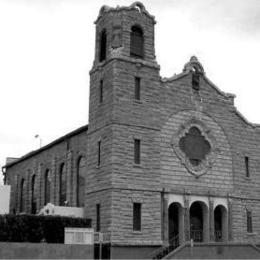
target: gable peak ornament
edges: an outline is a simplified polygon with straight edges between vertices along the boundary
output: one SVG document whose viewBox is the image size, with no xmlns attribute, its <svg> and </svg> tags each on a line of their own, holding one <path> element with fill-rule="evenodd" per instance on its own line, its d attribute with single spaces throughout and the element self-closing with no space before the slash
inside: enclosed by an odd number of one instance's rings
<svg viewBox="0 0 260 260">
<path fill-rule="evenodd" d="M 190 59 L 190 61 L 186 63 L 184 67 L 183 72 L 194 72 L 202 75 L 205 74 L 204 68 L 203 68 L 202 64 L 201 64 L 196 56 L 192 56 Z"/>
</svg>

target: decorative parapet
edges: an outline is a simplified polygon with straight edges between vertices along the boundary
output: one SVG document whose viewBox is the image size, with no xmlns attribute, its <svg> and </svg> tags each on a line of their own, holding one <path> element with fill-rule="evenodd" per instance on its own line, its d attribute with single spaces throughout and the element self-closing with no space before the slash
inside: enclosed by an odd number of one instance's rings
<svg viewBox="0 0 260 260">
<path fill-rule="evenodd" d="M 155 17 L 148 12 L 142 2 L 136 1 L 134 3 L 127 7 L 128 6 L 122 6 L 112 7 L 105 5 L 102 6 L 99 12 L 99 14 L 95 22 L 93 23 L 97 24 L 97 23 L 102 16 L 106 13 L 111 12 L 121 11 L 126 10 L 124 11 L 136 10 L 144 14 L 150 18 L 154 21 L 154 25 L 156 23 L 155 18 Z"/>
</svg>

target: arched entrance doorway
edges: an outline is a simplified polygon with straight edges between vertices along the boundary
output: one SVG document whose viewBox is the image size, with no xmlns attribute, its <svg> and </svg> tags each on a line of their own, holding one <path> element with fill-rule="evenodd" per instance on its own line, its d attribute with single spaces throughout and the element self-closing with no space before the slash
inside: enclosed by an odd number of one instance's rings
<svg viewBox="0 0 260 260">
<path fill-rule="evenodd" d="M 202 242 L 208 240 L 209 232 L 209 227 L 208 208 L 205 203 L 198 201 L 194 202 L 193 202 L 190 208 L 190 238 L 194 240 L 194 242 Z"/>
<path fill-rule="evenodd" d="M 171 203 L 168 209 L 168 235 L 169 243 L 172 244 L 179 245 L 183 240 L 184 219 L 183 216 L 183 210 L 182 206 L 178 203 L 176 202 L 172 202 L 174 203 Z"/>
<path fill-rule="evenodd" d="M 227 216 L 227 212 L 226 208 L 222 205 L 218 205 L 214 210 L 214 231 L 215 241 L 218 242 L 227 240 L 227 231 L 228 233 L 227 227 L 227 223 L 228 221 Z"/>
</svg>

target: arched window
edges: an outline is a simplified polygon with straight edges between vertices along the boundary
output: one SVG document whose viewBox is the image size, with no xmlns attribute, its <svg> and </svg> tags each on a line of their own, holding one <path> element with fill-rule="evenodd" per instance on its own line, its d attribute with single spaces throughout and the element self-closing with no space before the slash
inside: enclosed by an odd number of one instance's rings
<svg viewBox="0 0 260 260">
<path fill-rule="evenodd" d="M 144 56 L 144 47 L 143 49 L 144 41 L 143 32 L 141 28 L 137 26 L 133 26 L 131 29 L 131 33 L 130 48 L 130 56 L 136 57 L 139 58 L 143 58 Z"/>
<path fill-rule="evenodd" d="M 59 204 L 60 206 L 64 206 L 66 205 L 65 201 L 66 203 L 66 176 L 65 167 L 64 163 L 62 164 L 61 164 L 59 172 L 59 196 L 60 200 Z"/>
<path fill-rule="evenodd" d="M 106 30 L 103 30 L 101 33 L 100 37 L 99 46 L 99 60 L 100 62 L 106 59 L 106 53 L 107 37 Z"/>
<path fill-rule="evenodd" d="M 84 157 L 80 157 L 78 160 L 77 165 L 77 206 L 80 207 L 84 207 L 85 191 L 85 183 L 86 165 L 86 161 Z"/>
<path fill-rule="evenodd" d="M 20 212 L 23 212 L 24 210 L 25 201 L 23 200 L 25 199 L 24 196 L 24 178 L 22 178 L 20 185 Z"/>
<path fill-rule="evenodd" d="M 16 175 L 14 180 L 15 182 L 15 191 L 16 189 L 15 196 L 15 208 L 14 212 L 15 212 L 19 210 L 19 194 L 20 196 L 19 191 L 20 181 L 19 183 L 20 176 L 18 175 Z"/>
<path fill-rule="evenodd" d="M 50 202 L 50 187 L 51 183 L 50 178 L 50 171 L 47 169 L 45 173 L 44 180 L 44 205 L 45 205 Z"/>
<path fill-rule="evenodd" d="M 35 180 L 36 178 L 35 173 L 32 177 L 31 182 L 31 214 L 36 214 L 36 201 L 35 190 L 36 180 Z"/>
</svg>

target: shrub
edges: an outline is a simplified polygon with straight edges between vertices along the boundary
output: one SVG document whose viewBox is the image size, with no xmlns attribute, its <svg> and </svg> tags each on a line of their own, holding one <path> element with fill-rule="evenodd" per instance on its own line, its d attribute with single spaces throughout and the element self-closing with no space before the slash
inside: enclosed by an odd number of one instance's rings
<svg viewBox="0 0 260 260">
<path fill-rule="evenodd" d="M 34 242 L 38 243 L 42 241 L 46 241 L 48 243 L 64 243 L 64 227 L 76 227 L 91 228 L 91 220 L 87 219 L 67 217 L 57 216 L 48 216 L 26 215 L 0 215 L 0 241 L 5 242 Z"/>
</svg>

